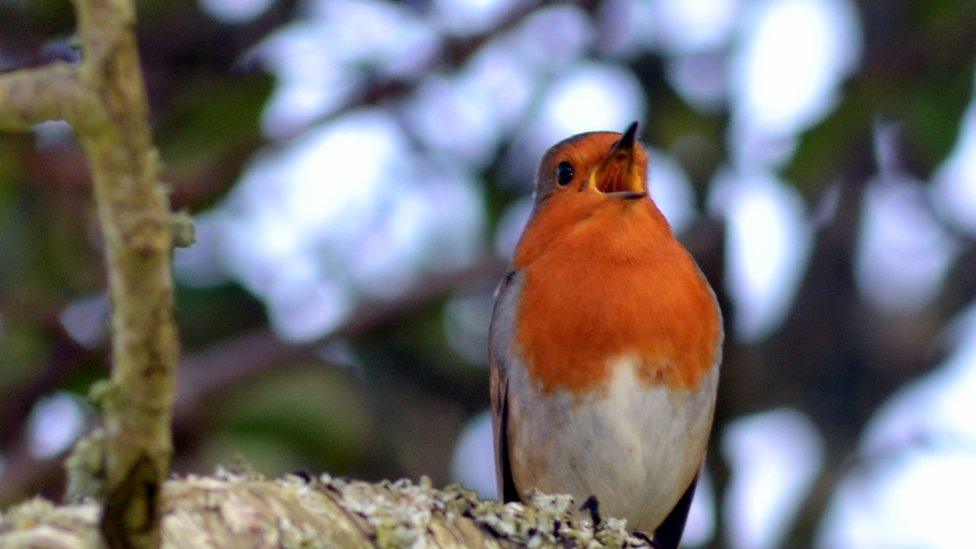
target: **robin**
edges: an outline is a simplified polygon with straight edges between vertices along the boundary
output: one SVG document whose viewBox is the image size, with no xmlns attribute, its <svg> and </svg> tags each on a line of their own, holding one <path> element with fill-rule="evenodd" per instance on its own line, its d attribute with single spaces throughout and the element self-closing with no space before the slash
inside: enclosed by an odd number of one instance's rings
<svg viewBox="0 0 976 549">
<path fill-rule="evenodd" d="M 523 500 L 530 489 L 572 495 L 578 501 L 596 501 L 608 515 L 627 519 L 629 527 L 653 534 L 657 547 L 676 547 L 680 540 L 707 445 L 714 410 L 723 337 L 721 315 L 714 293 L 690 254 L 678 242 L 647 190 L 647 152 L 635 141 L 636 121 L 623 132 L 585 132 L 554 145 L 542 158 L 536 180 L 533 210 L 496 297 L 490 333 L 491 392 L 498 492 L 505 502 Z"/>
</svg>

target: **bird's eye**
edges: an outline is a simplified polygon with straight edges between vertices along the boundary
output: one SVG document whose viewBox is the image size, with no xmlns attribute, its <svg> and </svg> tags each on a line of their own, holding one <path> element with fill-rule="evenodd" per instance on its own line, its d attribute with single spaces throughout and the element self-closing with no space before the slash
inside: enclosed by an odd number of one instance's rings
<svg viewBox="0 0 976 549">
<path fill-rule="evenodd" d="M 557 169 L 557 181 L 559 185 L 564 186 L 571 182 L 574 176 L 574 171 L 573 167 L 569 162 L 563 161 L 558 164 Z"/>
</svg>

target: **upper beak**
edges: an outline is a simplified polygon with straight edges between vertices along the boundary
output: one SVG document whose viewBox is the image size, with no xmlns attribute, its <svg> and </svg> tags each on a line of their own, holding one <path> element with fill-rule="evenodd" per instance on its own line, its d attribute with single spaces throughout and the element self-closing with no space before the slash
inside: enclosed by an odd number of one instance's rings
<svg viewBox="0 0 976 549">
<path fill-rule="evenodd" d="M 592 172 L 588 182 L 588 187 L 594 187 L 599 191 L 605 193 L 626 193 L 630 195 L 646 193 L 645 183 L 638 173 L 634 163 L 636 140 L 635 138 L 639 123 L 635 121 L 628 126 L 621 138 L 612 148 L 608 154 Z"/>
</svg>

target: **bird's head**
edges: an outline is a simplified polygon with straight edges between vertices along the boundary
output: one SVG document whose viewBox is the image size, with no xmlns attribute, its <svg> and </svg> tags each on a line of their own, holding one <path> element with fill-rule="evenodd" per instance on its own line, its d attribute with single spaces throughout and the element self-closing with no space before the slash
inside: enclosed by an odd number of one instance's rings
<svg viewBox="0 0 976 549">
<path fill-rule="evenodd" d="M 541 161 L 536 181 L 535 200 L 537 209 L 548 202 L 558 203 L 588 201 L 598 198 L 604 200 L 638 200 L 647 196 L 647 154 L 636 140 L 637 122 L 633 122 L 623 133 L 611 132 L 593 132 L 580 134 L 566 139 L 550 148 Z"/>
<path fill-rule="evenodd" d="M 637 123 L 633 122 L 623 133 L 609 132 L 584 133 L 569 138 L 550 148 L 541 161 L 536 183 L 535 208 L 516 250 L 515 263 L 519 266 L 531 261 L 555 242 L 581 245 L 590 253 L 605 253 L 624 254 L 639 253 L 646 247 L 648 236 L 652 232 L 666 238 L 672 238 L 667 222 L 649 196 L 647 178 L 648 155 L 636 140 Z"/>
</svg>

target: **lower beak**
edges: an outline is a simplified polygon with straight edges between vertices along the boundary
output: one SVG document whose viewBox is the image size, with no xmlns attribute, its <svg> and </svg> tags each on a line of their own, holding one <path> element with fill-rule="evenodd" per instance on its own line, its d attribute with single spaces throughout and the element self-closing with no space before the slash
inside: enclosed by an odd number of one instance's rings
<svg viewBox="0 0 976 549">
<path fill-rule="evenodd" d="M 621 138 L 613 147 L 605 159 L 598 164 L 591 174 L 587 186 L 598 190 L 603 193 L 626 193 L 630 195 L 635 193 L 642 194 L 646 193 L 645 183 L 637 171 L 634 161 L 636 142 L 635 138 L 638 126 L 636 120 L 626 129 Z"/>
</svg>

